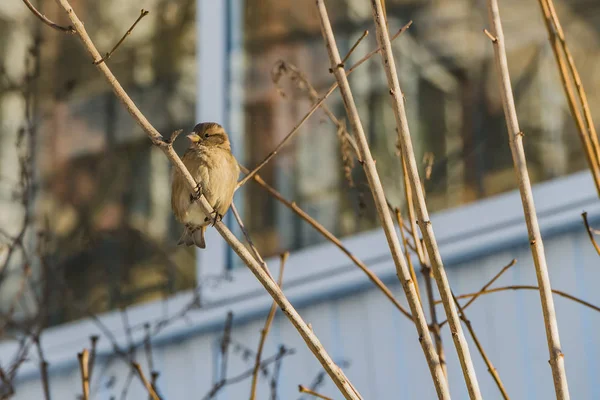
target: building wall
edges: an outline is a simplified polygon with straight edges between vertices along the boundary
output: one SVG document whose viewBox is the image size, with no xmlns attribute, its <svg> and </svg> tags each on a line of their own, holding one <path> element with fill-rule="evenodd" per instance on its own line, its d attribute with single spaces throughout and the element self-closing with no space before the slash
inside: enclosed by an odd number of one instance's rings
<svg viewBox="0 0 600 400">
<path fill-rule="evenodd" d="M 314 283 L 312 297 L 298 296 L 293 285 L 286 291 L 335 361 L 346 366 L 347 375 L 365 399 L 433 399 L 435 394 L 415 330 L 408 321 L 364 277 L 361 284 L 340 292 L 331 284 L 329 293 Z M 467 312 L 483 346 L 497 369 L 512 398 L 547 399 L 554 396 L 539 298 L 536 291 L 518 290 L 482 296 Z M 244 358 L 244 348 L 255 349 L 263 326 L 268 301 L 256 312 L 245 309 L 252 299 L 230 303 L 212 310 L 218 314 L 211 322 L 155 343 L 154 354 L 155 368 L 161 373 L 157 384 L 165 399 L 203 398 L 218 378 L 220 361 L 219 345 L 226 311 L 234 310 L 234 324 L 227 376 L 233 377 L 253 366 L 253 357 Z M 594 304 L 600 304 L 598 257 L 580 223 L 550 228 L 541 211 L 547 256 L 553 287 L 579 297 Z M 599 345 L 595 333 L 600 327 L 600 315 L 586 307 L 556 295 L 556 308 L 572 399 L 600 399 L 600 387 L 597 383 Z M 462 262 L 443 237 L 448 232 L 440 232 L 441 243 L 450 282 L 456 294 L 476 291 L 514 257 L 519 261 L 499 279 L 495 286 L 536 284 L 535 273 L 526 238 L 519 234 L 501 248 Z M 279 400 L 298 398 L 297 385 L 308 386 L 322 370 L 293 327 L 282 314 L 277 314 L 265 348 L 264 358 L 274 356 L 280 343 L 297 351 L 283 360 L 278 387 Z M 101 358 L 94 370 L 93 388 L 97 399 L 119 398 L 129 368 L 118 359 Z M 71 398 L 79 389 L 79 374 L 73 353 L 71 362 L 51 374 L 53 398 Z M 457 399 L 468 398 L 457 358 L 446 326 L 443 332 L 452 395 Z M 501 397 L 469 337 L 469 343 L 484 398 L 495 399 Z M 405 304 L 403 292 L 395 277 L 391 259 L 369 263 L 389 285 L 397 297 Z M 18 383 L 16 399 L 40 399 L 40 384 L 34 374 Z M 242 399 L 248 397 L 250 380 L 245 378 L 241 383 L 227 386 L 220 392 L 218 399 Z M 334 385 L 327 376 L 318 391 L 335 399 L 340 398 Z M 144 398 L 142 386 L 135 379 L 126 399 Z M 270 398 L 269 379 L 260 379 L 258 399 Z M 580 203 L 569 211 L 578 217 Z M 140 351 L 138 358 L 145 367 L 145 355 Z M 500 230 L 485 232 L 503 238 Z M 210 307 L 197 313 L 210 314 Z"/>
</svg>

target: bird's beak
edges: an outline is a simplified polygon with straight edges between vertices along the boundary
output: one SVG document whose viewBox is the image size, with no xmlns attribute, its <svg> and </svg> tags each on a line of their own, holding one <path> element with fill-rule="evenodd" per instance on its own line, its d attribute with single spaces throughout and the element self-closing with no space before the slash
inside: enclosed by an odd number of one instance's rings
<svg viewBox="0 0 600 400">
<path fill-rule="evenodd" d="M 200 137 L 195 133 L 193 132 L 186 136 L 192 143 L 197 143 L 200 139 Z"/>
</svg>

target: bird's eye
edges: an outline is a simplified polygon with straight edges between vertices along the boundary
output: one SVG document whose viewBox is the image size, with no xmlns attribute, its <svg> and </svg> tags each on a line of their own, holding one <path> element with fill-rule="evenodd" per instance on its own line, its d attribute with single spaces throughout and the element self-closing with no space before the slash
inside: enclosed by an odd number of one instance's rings
<svg viewBox="0 0 600 400">
<path fill-rule="evenodd" d="M 205 133 L 204 136 L 206 138 L 208 138 L 210 135 L 207 133 Z"/>
</svg>

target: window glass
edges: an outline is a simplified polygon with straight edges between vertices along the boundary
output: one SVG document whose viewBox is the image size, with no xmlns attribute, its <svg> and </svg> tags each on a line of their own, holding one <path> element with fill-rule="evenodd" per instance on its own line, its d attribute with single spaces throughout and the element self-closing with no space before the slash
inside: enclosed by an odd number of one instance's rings
<svg viewBox="0 0 600 400">
<path fill-rule="evenodd" d="M 168 160 L 151 143 L 117 99 L 77 39 L 52 30 L 35 19 L 22 3 L 14 2 L 0 20 L 0 47 L 1 66 L 0 107 L 2 158 L 0 169 L 2 176 L 2 226 L 13 236 L 18 229 L 24 207 L 13 193 L 18 186 L 20 166 L 17 154 L 28 149 L 23 145 L 14 150 L 18 137 L 34 138 L 32 156 L 35 210 L 26 238 L 31 245 L 44 244 L 43 257 L 32 264 L 32 293 L 23 297 L 24 301 L 35 298 L 50 306 L 45 317 L 51 325 L 171 295 L 196 285 L 194 250 L 174 247 L 183 227 L 173 219 L 170 207 L 170 166 Z M 137 24 L 133 32 L 108 60 L 109 66 L 141 110 L 160 131 L 168 136 L 174 129 L 194 126 L 196 58 L 195 0 L 159 1 L 153 1 L 152 11 Z M 98 48 L 103 54 L 114 46 L 147 5 L 141 0 L 122 2 L 77 2 L 77 11 Z M 2 281 L 2 297 L 10 300 L 18 289 L 24 257 L 17 253 L 9 267 L 9 278 Z M 61 24 L 68 25 L 68 20 L 53 2 L 39 2 L 43 13 Z M 32 72 L 36 49 L 40 49 L 39 71 L 27 93 L 21 92 L 26 70 Z M 35 315 L 36 300 L 18 309 L 26 315 Z M 179 152 L 186 142 L 182 140 L 176 145 Z M 44 231 L 43 239 L 35 235 Z M 28 113 L 33 116 L 28 126 Z"/>
<path fill-rule="evenodd" d="M 437 2 L 414 0 L 387 0 L 389 28 L 393 34 L 411 19 L 414 25 L 392 43 L 404 93 L 413 143 L 424 181 L 428 206 L 433 212 L 458 206 L 517 188 L 493 60 L 492 46 L 481 31 L 487 24 L 487 11 L 484 5 L 465 0 Z M 243 163 L 250 167 L 257 165 L 300 120 L 310 108 L 312 101 L 302 80 L 276 67 L 282 60 L 295 66 L 321 95 L 334 82 L 313 1 L 301 0 L 293 2 L 245 0 L 232 3 L 243 8 L 243 22 L 230 28 L 241 33 L 241 44 L 232 49 L 231 68 L 239 79 L 233 81 L 236 95 L 231 101 L 244 104 L 230 114 L 232 124 L 243 130 Z M 536 3 L 513 0 L 503 6 L 509 65 L 532 181 L 536 183 L 582 170 L 586 165 L 577 134 L 566 103 L 554 59 Z M 260 172 L 264 179 L 339 237 L 377 228 L 378 221 L 364 174 L 356 161 L 348 175 L 336 127 L 321 109 L 310 119 L 291 142 Z M 395 122 L 381 61 L 377 55 L 350 76 L 350 83 L 387 197 L 393 206 L 404 207 L 401 164 L 397 156 Z M 251 181 L 241 192 L 237 203 L 242 204 L 249 233 L 265 256 L 305 247 L 325 241 L 322 237 Z M 597 16 L 591 3 L 578 7 L 579 2 L 556 1 L 558 10 L 593 109 L 599 101 L 600 87 L 594 60 L 600 55 Z M 340 52 L 344 55 L 367 28 L 370 33 L 346 63 L 347 68 L 377 46 L 369 3 L 364 1 L 332 0 L 327 5 Z M 338 120 L 347 120 L 338 91 L 325 103 Z"/>
</svg>

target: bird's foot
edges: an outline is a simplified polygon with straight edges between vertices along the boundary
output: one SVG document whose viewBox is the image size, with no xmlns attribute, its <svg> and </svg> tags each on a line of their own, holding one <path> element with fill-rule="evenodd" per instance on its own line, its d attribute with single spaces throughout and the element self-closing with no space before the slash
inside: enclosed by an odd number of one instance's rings
<svg viewBox="0 0 600 400">
<path fill-rule="evenodd" d="M 217 222 L 222 220 L 222 217 L 224 217 L 215 210 L 213 210 L 212 214 L 211 212 L 211 217 L 206 217 L 205 220 L 206 222 L 210 221 L 212 222 L 211 226 L 214 227 Z"/>
<path fill-rule="evenodd" d="M 191 202 L 195 202 L 198 201 L 203 193 L 203 189 L 201 183 L 197 183 L 196 187 L 193 194 L 190 194 L 190 200 Z"/>
</svg>

